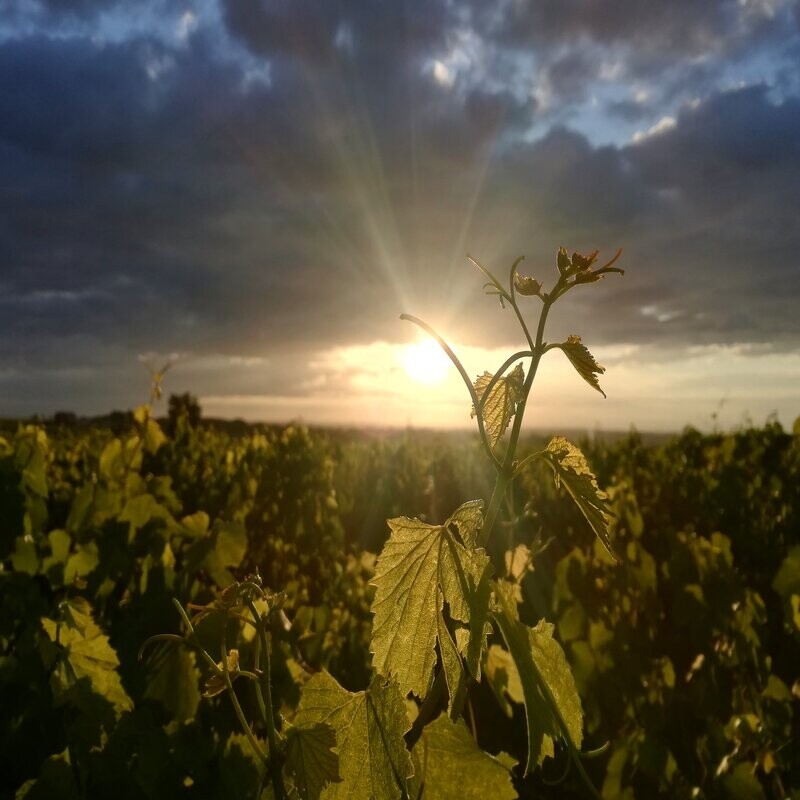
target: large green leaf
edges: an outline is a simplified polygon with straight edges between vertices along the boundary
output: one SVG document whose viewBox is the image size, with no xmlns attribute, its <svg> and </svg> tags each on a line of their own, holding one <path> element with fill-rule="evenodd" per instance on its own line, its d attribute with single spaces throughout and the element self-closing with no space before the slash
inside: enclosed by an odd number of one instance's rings
<svg viewBox="0 0 800 800">
<path fill-rule="evenodd" d="M 606 398 L 605 392 L 600 387 L 597 376 L 605 372 L 605 367 L 599 365 L 591 353 L 582 342 L 579 336 L 571 335 L 560 347 L 583 379 Z"/>
<path fill-rule="evenodd" d="M 108 639 L 94 621 L 89 604 L 82 598 L 76 598 L 67 602 L 62 622 L 58 623 L 50 619 L 42 618 L 41 623 L 50 640 L 64 649 L 64 656 L 75 679 L 88 678 L 93 691 L 102 696 L 113 705 L 117 713 L 132 709 L 132 703 L 121 683 L 117 669 L 119 661 L 116 653 L 109 643 Z"/>
<path fill-rule="evenodd" d="M 475 380 L 474 387 L 478 400 L 482 405 L 482 416 L 486 433 L 492 447 L 500 440 L 516 410 L 517 405 L 523 396 L 524 373 L 522 364 L 518 364 L 509 374 L 498 379 L 488 395 L 484 401 L 484 394 L 494 376 L 486 371 Z M 472 408 L 472 417 L 477 413 L 477 409 Z"/>
<path fill-rule="evenodd" d="M 444 525 L 430 525 L 417 519 L 398 518 L 387 521 L 392 532 L 377 562 L 373 585 L 377 586 L 371 609 L 374 615 L 371 649 L 374 655 L 373 664 L 377 672 L 396 678 L 404 695 L 410 691 L 420 697 L 427 695 L 436 662 L 435 646 L 445 622 L 443 616 L 446 601 L 451 619 L 464 632 L 456 636 L 459 648 L 469 654 L 472 665 L 476 671 L 485 635 L 485 623 L 489 597 L 485 588 L 491 563 L 484 552 L 464 545 L 475 541 L 481 516 L 475 514 L 476 505 L 471 503 L 461 507 Z"/>
<path fill-rule="evenodd" d="M 583 714 L 579 695 L 570 669 L 560 645 L 552 638 L 553 626 L 541 620 L 534 629 L 524 625 L 517 617 L 516 604 L 510 592 L 497 591 L 495 595 L 497 599 L 494 616 L 513 660 L 524 700 L 528 737 L 528 750 L 526 774 L 546 757 L 554 754 L 553 740 L 568 737 L 572 746 L 579 750 L 582 740 Z M 509 673 L 507 686 L 512 687 L 516 682 L 510 671 L 510 665 L 506 663 L 505 668 Z"/>
<path fill-rule="evenodd" d="M 292 777 L 297 791 L 303 800 L 317 800 L 328 783 L 336 783 L 340 781 L 338 756 L 334 750 L 336 746 L 336 734 L 332 727 L 324 722 L 308 727 L 290 727 L 286 735 L 285 762 L 285 769 Z"/>
<path fill-rule="evenodd" d="M 421 774 L 414 779 L 414 783 L 423 787 L 422 797 L 426 800 L 483 800 L 489 796 L 493 800 L 512 800 L 518 796 L 512 785 L 510 768 L 515 762 L 507 756 L 503 756 L 503 762 L 480 749 L 463 722 L 453 722 L 443 715 L 425 728 L 421 739 L 415 750 L 420 750 L 417 757 Z"/>
<path fill-rule="evenodd" d="M 296 727 L 302 729 L 312 728 L 322 723 L 329 725 L 334 729 L 338 749 L 340 782 L 330 783 L 323 792 L 325 800 L 343 800 L 347 798 L 373 798 L 377 800 L 391 800 L 405 796 L 407 780 L 413 772 L 412 763 L 403 738 L 409 726 L 404 702 L 396 684 L 376 675 L 367 690 L 353 694 L 342 688 L 327 672 L 323 671 L 313 676 L 303 687 L 295 723 Z"/>
<path fill-rule="evenodd" d="M 561 436 L 552 438 L 542 456 L 554 471 L 557 486 L 563 484 L 581 511 L 593 530 L 610 554 L 614 557 L 608 534 L 610 515 L 607 506 L 607 494 L 601 490 L 580 449 Z"/>
</svg>

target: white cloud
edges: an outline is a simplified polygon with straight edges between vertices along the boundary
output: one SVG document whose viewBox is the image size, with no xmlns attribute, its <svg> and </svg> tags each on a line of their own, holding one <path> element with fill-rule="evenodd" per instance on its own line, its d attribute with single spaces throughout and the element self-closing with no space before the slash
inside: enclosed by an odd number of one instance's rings
<svg viewBox="0 0 800 800">
<path fill-rule="evenodd" d="M 438 84 L 446 88 L 452 87 L 455 81 L 455 76 L 454 71 L 449 68 L 445 63 L 439 60 L 433 60 L 431 67 L 431 71 L 434 78 Z"/>
<path fill-rule="evenodd" d="M 181 15 L 176 27 L 176 37 L 181 41 L 185 42 L 198 27 L 198 20 L 196 15 L 192 11 L 188 10 Z"/>
<path fill-rule="evenodd" d="M 638 130 L 633 136 L 633 143 L 637 144 L 654 137 L 662 134 L 676 127 L 677 123 L 676 119 L 671 116 L 665 116 L 644 132 Z"/>
</svg>

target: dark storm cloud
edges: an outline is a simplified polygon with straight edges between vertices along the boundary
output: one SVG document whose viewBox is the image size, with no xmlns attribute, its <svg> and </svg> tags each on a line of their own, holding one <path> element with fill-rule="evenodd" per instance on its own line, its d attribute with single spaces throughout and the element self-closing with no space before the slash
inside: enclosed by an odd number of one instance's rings
<svg viewBox="0 0 800 800">
<path fill-rule="evenodd" d="M 396 3 L 349 0 L 335 3 L 320 3 L 313 0 L 297 0 L 291 3 L 244 0 L 223 0 L 225 20 L 231 32 L 256 53 L 271 56 L 281 54 L 299 58 L 316 67 L 337 61 L 343 50 L 362 54 L 367 53 L 370 58 L 391 64 L 399 52 L 408 57 L 428 52 L 435 46 L 443 43 L 446 30 L 453 17 L 453 5 L 442 0 L 412 0 Z"/>
<path fill-rule="evenodd" d="M 799 4 L 795 0 L 755 1 L 724 0 L 661 2 L 657 0 L 625 0 L 613 3 L 598 3 L 591 0 L 506 0 L 496 8 L 477 3 L 472 6 L 477 23 L 492 39 L 520 54 L 535 54 L 539 78 L 553 94 L 553 106 L 563 114 L 603 83 L 643 81 L 651 86 L 651 101 L 664 103 L 710 93 L 726 82 L 728 72 L 749 59 L 785 59 L 788 74 L 796 74 L 797 57 L 791 54 L 792 42 L 797 40 Z M 633 117 L 637 105 L 616 99 L 616 110 Z M 795 82 L 790 91 L 799 90 Z"/>
<path fill-rule="evenodd" d="M 724 48 L 729 42 L 769 26 L 775 15 L 771 3 L 742 3 L 737 0 L 711 0 L 699 3 L 694 0 L 676 0 L 666 3 L 655 0 L 622 0 L 611 4 L 582 0 L 512 0 L 504 4 L 504 13 L 494 19 L 495 34 L 512 45 L 561 46 L 567 41 L 589 40 L 604 44 L 622 44 L 635 50 L 656 55 L 702 55 Z"/>
<path fill-rule="evenodd" d="M 64 31 L 65 19 L 93 20 L 112 4 L 53 1 L 39 5 L 37 30 L 0 40 L 0 400 L 8 404 L 18 386 L 17 408 L 49 391 L 85 404 L 98 377 L 112 375 L 119 398 L 141 379 L 126 372 L 141 351 L 190 352 L 217 365 L 216 354 L 263 355 L 271 365 L 257 381 L 214 367 L 196 380 L 251 392 L 296 386 L 301 378 L 280 352 L 290 347 L 302 367 L 311 352 L 334 344 L 400 336 L 386 324 L 403 310 L 470 321 L 458 334 L 493 343 L 508 334 L 473 296 L 480 282 L 463 263 L 468 250 L 498 268 L 525 251 L 530 272 L 546 279 L 556 247 L 625 249 L 626 278 L 575 298 L 576 317 L 603 342 L 709 343 L 759 340 L 796 347 L 800 193 L 800 106 L 788 80 L 779 101 L 767 85 L 707 89 L 735 47 L 773 34 L 765 14 L 744 15 L 738 4 L 636 3 L 602 17 L 591 3 L 506 4 L 504 13 L 479 25 L 483 12 L 453 3 L 286 3 L 225 0 L 192 36 L 166 36 L 185 9 L 163 2 L 163 30 L 106 38 Z M 637 71 L 647 58 L 712 54 L 698 104 L 682 103 L 673 120 L 637 142 L 598 145 L 563 121 L 556 125 L 531 91 L 534 79 L 546 78 L 556 103 L 579 105 L 591 98 L 601 62 L 624 48 L 621 76 Z M 610 118 L 632 120 L 644 130 L 657 121 L 654 98 L 644 103 L 614 99 Z M 564 318 L 564 331 L 582 333 Z"/>
</svg>

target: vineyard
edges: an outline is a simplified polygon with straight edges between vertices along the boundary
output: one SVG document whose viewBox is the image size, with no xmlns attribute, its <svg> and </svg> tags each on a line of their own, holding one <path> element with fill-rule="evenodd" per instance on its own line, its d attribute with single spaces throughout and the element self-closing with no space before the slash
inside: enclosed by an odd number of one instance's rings
<svg viewBox="0 0 800 800">
<path fill-rule="evenodd" d="M 612 445 L 521 437 L 525 408 L 543 356 L 559 349 L 593 390 L 604 371 L 577 335 L 549 344 L 543 338 L 549 310 L 568 291 L 622 271 L 616 265 L 561 249 L 552 290 L 511 266 L 507 286 L 474 259 L 504 310 L 512 310 L 528 347 L 473 381 L 444 339 L 419 318 L 402 315 L 436 340 L 465 380 L 480 439 L 412 434 L 390 437 L 313 432 L 301 427 L 226 430 L 203 424 L 191 397 L 173 398 L 164 428 L 153 415 L 163 373 L 154 375 L 151 403 L 114 419 L 111 428 L 81 427 L 62 415 L 45 428 L 23 424 L 0 439 L 1 609 L 2 792 L 15 798 L 170 797 L 443 799 L 496 797 L 717 798 L 724 800 L 800 797 L 800 737 L 793 708 L 800 693 L 800 437 L 773 423 L 763 429 L 705 437 L 693 431 L 656 447 L 633 435 Z M 523 298 L 539 309 L 534 335 L 522 310 Z"/>
<path fill-rule="evenodd" d="M 259 758 L 243 732 L 222 682 L 196 650 L 148 637 L 187 633 L 172 598 L 194 615 L 197 640 L 218 660 L 224 627 L 238 639 L 242 673 L 252 662 L 257 636 L 219 614 L 195 611 L 218 603 L 234 580 L 257 574 L 275 611 L 269 615 L 272 696 L 279 734 L 290 742 L 284 771 L 290 779 L 298 760 L 315 758 L 316 770 L 296 791 L 302 796 L 347 796 L 354 777 L 331 728 L 317 723 L 303 686 L 351 696 L 370 684 L 374 559 L 390 533 L 385 520 L 405 516 L 434 521 L 491 489 L 492 473 L 472 436 L 443 434 L 349 435 L 291 427 L 232 434 L 181 417 L 167 436 L 143 406 L 126 430 L 18 426 L 0 438 L 0 503 L 2 507 L 0 661 L 2 797 L 255 797 L 272 791 Z M 549 470 L 533 464 L 516 484 L 500 534 L 490 548 L 495 570 L 518 585 L 521 620 L 549 619 L 573 671 L 584 713 L 583 750 L 601 750 L 582 764 L 603 798 L 779 798 L 800 796 L 800 736 L 797 708 L 800 636 L 800 439 L 774 424 L 726 435 L 702 435 L 692 429 L 662 444 L 646 445 L 636 433 L 614 443 L 583 442 L 584 452 L 610 498 L 612 559 L 567 494 L 555 487 Z M 425 797 L 481 796 L 589 797 L 562 745 L 525 777 L 526 721 L 519 679 L 497 630 L 490 633 L 480 680 L 470 675 L 464 721 L 453 724 L 443 712 L 412 751 L 417 775 L 425 753 Z M 268 732 L 257 722 L 259 697 L 244 674 L 233 683 L 242 710 L 262 751 Z M 397 714 L 415 715 L 416 703 L 378 695 Z M 405 792 L 417 797 L 422 788 L 411 779 Z M 542 446 L 527 438 L 522 453 Z"/>
</svg>

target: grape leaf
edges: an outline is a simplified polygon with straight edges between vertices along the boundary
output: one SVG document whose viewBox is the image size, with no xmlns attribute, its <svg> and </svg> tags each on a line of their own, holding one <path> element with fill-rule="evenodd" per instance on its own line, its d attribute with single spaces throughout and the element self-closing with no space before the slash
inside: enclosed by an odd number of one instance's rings
<svg viewBox="0 0 800 800">
<path fill-rule="evenodd" d="M 455 719 L 461 712 L 466 694 L 466 678 L 462 662 L 456 645 L 453 641 L 446 625 L 443 616 L 440 612 L 437 616 L 437 631 L 443 667 L 449 695 L 448 706 L 448 714 Z"/>
<path fill-rule="evenodd" d="M 286 735 L 285 768 L 294 779 L 294 784 L 302 800 L 317 800 L 327 784 L 340 782 L 338 755 L 334 751 L 336 744 L 336 734 L 329 724 L 319 723 L 313 726 L 302 728 L 290 727 Z"/>
<path fill-rule="evenodd" d="M 478 400 L 482 405 L 482 416 L 487 436 L 492 447 L 500 440 L 516 410 L 517 403 L 523 398 L 524 371 L 520 362 L 509 374 L 498 379 L 485 401 L 482 398 L 494 375 L 486 371 L 475 380 L 474 387 Z M 477 409 L 473 407 L 471 417 L 476 415 Z"/>
<path fill-rule="evenodd" d="M 15 549 L 11 557 L 13 571 L 26 573 L 31 576 L 36 575 L 39 570 L 39 560 L 35 543 L 28 537 L 16 537 L 15 542 Z"/>
<path fill-rule="evenodd" d="M 397 518 L 388 521 L 391 534 L 377 562 L 373 581 L 376 591 L 372 604 L 374 619 L 370 650 L 374 655 L 373 664 L 377 672 L 396 678 L 403 696 L 410 691 L 421 698 L 427 694 L 436 661 L 435 645 L 439 637 L 440 616 L 447 601 L 450 619 L 459 627 L 469 626 L 469 633 L 457 633 L 459 649 L 468 652 L 473 672 L 479 667 L 489 596 L 485 586 L 488 582 L 489 560 L 484 552 L 465 546 L 464 542 L 475 542 L 477 519 L 474 503 L 467 508 L 461 506 L 444 525 L 430 525 L 417 519 Z"/>
<path fill-rule="evenodd" d="M 525 775 L 547 756 L 554 756 L 553 740 L 567 736 L 574 748 L 579 749 L 582 739 L 583 713 L 573 676 L 560 645 L 552 638 L 553 626 L 542 620 L 532 629 L 517 620 L 516 604 L 509 592 L 497 592 L 494 616 L 516 667 L 525 706 L 528 737 L 528 752 Z M 507 687 L 513 685 L 509 676 Z"/>
<path fill-rule="evenodd" d="M 479 748 L 463 722 L 452 722 L 445 715 L 441 715 L 431 724 L 425 728 L 419 746 L 420 777 L 414 780 L 422 785 L 424 800 L 484 800 L 487 796 L 497 800 L 512 800 L 518 796 L 513 787 L 509 769 L 517 762 L 502 753 L 504 763 Z"/>
<path fill-rule="evenodd" d="M 198 684 L 200 675 L 195 663 L 195 655 L 182 647 L 167 647 L 157 652 L 152 659 L 153 668 L 143 697 L 160 702 L 170 714 L 172 718 L 180 722 L 186 722 L 194 719 L 201 697 Z"/>
<path fill-rule="evenodd" d="M 42 764 L 39 774 L 35 779 L 30 779 L 18 788 L 14 796 L 15 800 L 79 800 L 81 794 L 75 782 L 75 772 L 72 767 L 68 749 L 63 752 L 49 756 Z"/>
<path fill-rule="evenodd" d="M 792 594 L 800 593 L 800 545 L 796 545 L 789 549 L 773 581 L 772 588 L 787 601 Z"/>
<path fill-rule="evenodd" d="M 220 588 L 224 588 L 231 585 L 234 581 L 234 577 L 228 568 L 237 568 L 244 557 L 247 546 L 247 533 L 245 528 L 240 522 L 228 522 L 217 520 L 212 529 L 214 548 L 206 554 L 203 565 Z"/>
<path fill-rule="evenodd" d="M 542 455 L 554 472 L 557 486 L 563 484 L 610 555 L 616 560 L 610 544 L 608 533 L 611 516 L 607 506 L 607 494 L 599 489 L 596 478 L 590 469 L 582 452 L 562 436 L 553 437 Z"/>
<path fill-rule="evenodd" d="M 70 584 L 77 578 L 82 578 L 87 576 L 100 564 L 99 550 L 97 545 L 93 540 L 87 543 L 78 545 L 76 552 L 69 555 L 64 568 L 64 584 Z"/>
<path fill-rule="evenodd" d="M 503 712 L 510 718 L 514 712 L 508 700 L 521 704 L 525 702 L 518 671 L 509 652 L 498 645 L 492 644 L 485 653 L 484 670 L 487 680 Z"/>
<path fill-rule="evenodd" d="M 597 376 L 605 372 L 605 367 L 599 365 L 591 353 L 582 342 L 579 336 L 571 335 L 560 347 L 583 379 L 606 398 L 605 392 L 600 387 Z"/>
<path fill-rule="evenodd" d="M 245 734 L 241 733 L 233 733 L 226 738 L 223 752 L 215 758 L 215 767 L 219 774 L 219 788 L 215 796 L 225 798 L 236 798 L 236 800 L 255 800 L 260 797 L 266 777 L 265 765 L 253 749 Z M 259 739 L 258 743 L 264 749 L 265 743 Z"/>
<path fill-rule="evenodd" d="M 175 523 L 167 509 L 162 506 L 151 494 L 145 493 L 131 498 L 127 501 L 118 518 L 119 522 L 129 522 L 129 541 L 133 541 L 138 531 L 142 529 L 153 520 L 162 520 L 173 528 Z"/>
<path fill-rule="evenodd" d="M 41 618 L 42 625 L 50 640 L 64 648 L 64 654 L 75 679 L 88 678 L 94 692 L 103 696 L 111 703 L 118 714 L 132 708 L 132 703 L 121 683 L 117 669 L 119 661 L 116 653 L 109 643 L 108 639 L 94 621 L 88 602 L 79 597 L 67 602 L 63 621 L 59 623 L 47 618 Z"/>
<path fill-rule="evenodd" d="M 305 729 L 325 723 L 334 729 L 338 749 L 340 782 L 330 783 L 324 793 L 326 800 L 342 800 L 353 797 L 392 800 L 406 795 L 407 778 L 412 774 L 412 763 L 403 738 L 409 726 L 404 702 L 396 683 L 388 683 L 379 675 L 375 676 L 367 690 L 353 694 L 342 688 L 325 670 L 313 676 L 303 687 L 295 721 L 296 728 Z"/>
</svg>

